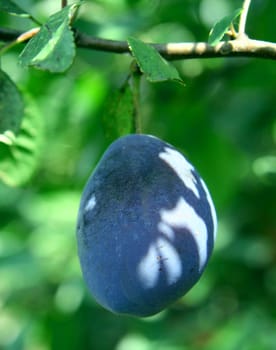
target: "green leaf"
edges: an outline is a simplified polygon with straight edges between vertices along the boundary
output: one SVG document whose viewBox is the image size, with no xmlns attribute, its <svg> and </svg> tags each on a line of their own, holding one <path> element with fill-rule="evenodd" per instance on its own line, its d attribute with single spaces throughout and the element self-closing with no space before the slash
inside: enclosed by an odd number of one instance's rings
<svg viewBox="0 0 276 350">
<path fill-rule="evenodd" d="M 24 66 L 32 66 L 43 70 L 47 70 L 51 72 L 63 72 L 69 68 L 73 61 L 75 54 L 75 50 L 74 35 L 70 28 L 70 20 L 73 12 L 78 5 L 74 4 L 75 5 L 67 6 L 60 11 L 51 16 L 47 22 L 42 26 L 40 30 L 28 43 L 20 55 L 20 63 Z"/>
<path fill-rule="evenodd" d="M 208 42 L 210 45 L 214 46 L 220 42 L 220 41 L 228 30 L 230 26 L 237 17 L 240 16 L 242 10 L 241 8 L 236 10 L 232 13 L 232 14 L 225 17 L 218 21 L 211 30 L 209 35 Z"/>
<path fill-rule="evenodd" d="M 20 131 L 18 135 L 11 144 L 4 143 L 0 143 L 0 180 L 10 186 L 20 186 L 27 182 L 33 174 L 38 164 L 40 158 L 43 138 L 43 124 L 42 119 L 36 107 L 30 99 L 28 98 L 24 116 Z"/>
<path fill-rule="evenodd" d="M 29 14 L 12 1 L 10 0 L 0 0 L 0 11 L 6 12 L 10 14 L 19 16 L 24 17 L 31 17 L 31 15 Z"/>
<path fill-rule="evenodd" d="M 134 114 L 133 93 L 128 81 L 123 87 L 115 92 L 112 96 L 108 104 L 106 112 L 103 119 L 104 127 L 107 139 L 111 142 L 121 136 L 135 132 L 134 118 Z"/>
<path fill-rule="evenodd" d="M 24 111 L 24 105 L 23 100 L 21 94 L 14 83 L 7 74 L 0 70 L 0 142 L 9 143 L 14 136 L 19 130 Z"/>
<path fill-rule="evenodd" d="M 135 38 L 128 38 L 128 44 L 130 49 L 142 73 L 144 73 L 147 79 L 151 82 L 161 82 L 170 80 L 179 82 L 183 83 L 175 67 L 173 66 L 162 57 L 154 47 L 139 40 Z"/>
</svg>

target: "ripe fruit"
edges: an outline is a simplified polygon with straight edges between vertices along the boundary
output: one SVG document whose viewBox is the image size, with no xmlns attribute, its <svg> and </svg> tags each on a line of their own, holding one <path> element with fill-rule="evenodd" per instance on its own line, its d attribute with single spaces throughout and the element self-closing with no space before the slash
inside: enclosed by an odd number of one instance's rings
<svg viewBox="0 0 276 350">
<path fill-rule="evenodd" d="M 97 301 L 106 308 L 117 313 L 139 316 L 148 316 L 157 313 L 182 296 L 198 281 L 207 263 L 213 249 L 217 223 L 215 210 L 208 189 L 192 165 L 172 146 L 155 137 L 147 135 L 129 135 L 116 140 L 106 151 L 87 183 L 82 196 L 79 212 L 77 232 L 79 256 L 84 277 L 90 290 Z"/>
</svg>

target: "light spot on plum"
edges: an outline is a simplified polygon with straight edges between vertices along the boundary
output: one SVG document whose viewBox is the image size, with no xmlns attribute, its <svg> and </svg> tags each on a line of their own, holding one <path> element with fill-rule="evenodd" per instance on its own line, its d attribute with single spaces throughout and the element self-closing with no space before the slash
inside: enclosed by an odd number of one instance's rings
<svg viewBox="0 0 276 350">
<path fill-rule="evenodd" d="M 201 183 L 204 190 L 206 194 L 207 200 L 210 207 L 213 224 L 213 236 L 214 240 L 216 239 L 217 225 L 217 217 L 215 208 L 213 202 L 211 198 L 211 196 L 206 185 L 202 179 L 201 182 Z"/>
<path fill-rule="evenodd" d="M 174 208 L 169 210 L 165 209 L 161 209 L 160 214 L 161 218 L 161 222 L 169 227 L 174 228 L 186 228 L 190 233 L 193 237 L 197 245 L 199 258 L 199 269 L 201 270 L 204 266 L 206 262 L 207 258 L 207 228 L 202 218 L 197 214 L 192 206 L 185 201 L 183 197 L 181 197 Z"/>
<path fill-rule="evenodd" d="M 143 257 L 138 266 L 138 275 L 140 279 L 147 289 L 148 288 L 153 288 L 156 284 L 158 280 L 158 264 L 154 263 L 155 258 L 158 253 L 157 248 L 155 244 L 151 244 L 145 256 Z"/>
<path fill-rule="evenodd" d="M 158 261 L 162 261 L 166 275 L 167 283 L 170 285 L 174 283 L 180 278 L 182 273 L 182 269 L 181 260 L 179 254 L 175 248 L 171 243 L 171 242 L 160 237 L 157 241 L 157 245 L 162 247 L 162 257 L 158 259 L 160 260 Z"/>
<path fill-rule="evenodd" d="M 138 267 L 138 274 L 139 278 L 142 282 L 146 288 L 153 288 L 158 282 L 159 275 L 162 270 L 165 275 L 168 285 L 175 283 L 181 276 L 182 272 L 181 260 L 179 254 L 170 241 L 160 238 L 149 247 L 148 251 L 141 261 Z M 160 247 L 162 247 L 162 255 L 160 255 Z"/>
<path fill-rule="evenodd" d="M 186 160 L 184 156 L 177 151 L 172 149 L 168 147 L 165 147 L 165 151 L 160 153 L 159 152 L 159 157 L 163 160 L 173 169 L 184 184 L 187 187 L 199 198 L 200 198 L 199 192 L 196 186 L 197 181 L 196 180 L 193 174 L 194 167 Z"/>
<path fill-rule="evenodd" d="M 173 240 L 175 236 L 173 229 L 169 225 L 162 221 L 158 223 L 158 230 L 168 237 L 171 240 Z"/>
<path fill-rule="evenodd" d="M 95 195 L 92 195 L 90 199 L 88 200 L 86 205 L 85 207 L 85 211 L 88 211 L 93 210 L 96 204 L 96 199 Z"/>
</svg>

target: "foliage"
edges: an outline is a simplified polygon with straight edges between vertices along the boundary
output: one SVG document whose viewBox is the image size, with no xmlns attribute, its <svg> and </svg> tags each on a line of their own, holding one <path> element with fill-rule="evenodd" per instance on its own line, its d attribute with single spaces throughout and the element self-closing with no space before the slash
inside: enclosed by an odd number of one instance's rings
<svg viewBox="0 0 276 350">
<path fill-rule="evenodd" d="M 34 36 L 25 47 L 20 56 L 20 61 L 23 66 L 33 66 L 42 69 L 48 70 L 51 72 L 63 72 L 71 66 L 75 53 L 74 39 L 72 31 L 70 29 L 70 19 L 72 15 L 72 12 L 75 7 L 74 5 L 70 6 L 67 6 L 60 11 L 51 16 L 47 22 L 43 25 L 37 35 Z"/>
<path fill-rule="evenodd" d="M 0 114 L 0 179 L 0 349 L 116 349 L 163 350 L 234 349 L 259 350 L 274 349 L 276 345 L 276 262 L 275 258 L 276 238 L 276 180 L 275 62 L 250 59 L 182 60 L 174 64 L 186 85 L 172 83 L 150 84 L 142 77 L 140 112 L 143 132 L 155 135 L 171 143 L 186 155 L 196 167 L 208 185 L 215 201 L 219 219 L 218 239 L 213 257 L 200 282 L 176 304 L 153 318 L 139 319 L 117 316 L 105 311 L 95 303 L 86 290 L 80 271 L 76 250 L 75 227 L 80 195 L 86 180 L 110 141 L 119 135 L 133 130 L 131 102 L 133 98 L 133 86 L 129 79 L 125 95 L 118 95 L 118 87 L 124 85 L 133 58 L 128 55 L 119 55 L 72 48 L 72 31 L 68 7 L 60 11 L 60 1 L 0 1 L 0 9 L 21 16 L 11 16 L 5 12 L 0 12 L 1 26 L 26 31 L 35 25 L 27 15 L 30 9 L 33 16 L 46 27 L 53 19 L 60 36 L 46 36 L 41 29 L 40 47 L 45 54 L 42 68 L 52 71 L 63 71 L 69 66 L 65 73 L 51 74 L 47 71 L 18 67 L 19 53 L 27 65 L 35 63 L 31 54 L 36 36 L 29 43 L 14 47 L 1 56 L 1 79 L 13 92 L 13 98 L 25 103 L 24 115 L 16 113 L 20 106 L 19 101 L 11 114 L 19 127 L 17 135 L 8 123 L 9 111 Z M 139 38 L 138 43 L 176 41 L 207 41 L 211 26 L 241 7 L 241 1 L 211 0 L 161 2 L 140 0 L 111 1 L 109 0 L 85 1 L 73 26 L 93 36 L 124 40 L 128 38 Z M 249 36 L 275 41 L 274 22 L 276 3 L 265 0 L 253 2 L 247 24 Z M 64 42 L 69 53 L 61 66 L 53 66 L 52 57 L 59 57 L 59 51 Z M 128 119 L 119 119 L 119 108 L 128 115 Z M 6 101 L 1 89 L 0 96 L 1 107 Z M 115 107 L 122 98 L 127 104 Z M 113 95 L 114 99 L 109 108 L 107 102 Z M 109 120 L 114 109 L 114 124 Z M 18 98 L 16 91 L 21 91 L 22 96 Z"/>
<path fill-rule="evenodd" d="M 176 69 L 160 56 L 160 54 L 152 47 L 135 38 L 129 38 L 128 41 L 129 46 L 133 55 L 134 56 L 141 71 L 150 82 L 159 82 L 171 80 L 180 82 L 182 81 Z"/>
<path fill-rule="evenodd" d="M 212 28 L 208 39 L 208 43 L 212 45 L 215 45 L 219 43 L 225 34 L 226 34 L 234 20 L 239 16 L 240 16 L 242 9 L 236 9 L 233 14 L 226 16 L 215 24 L 213 28 Z"/>
<path fill-rule="evenodd" d="M 26 17 L 30 17 L 30 15 L 15 3 L 13 1 L 7 0 L 0 0 L 0 10 L 3 11 L 8 12 L 9 14 Z"/>
<path fill-rule="evenodd" d="M 0 107 L 1 113 L 0 126 L 0 130 L 2 142 L 8 142 L 9 136 L 6 135 L 13 135 L 18 133 L 23 115 L 24 111 L 24 104 L 21 95 L 16 86 L 10 78 L 4 72 L 0 70 Z"/>
</svg>

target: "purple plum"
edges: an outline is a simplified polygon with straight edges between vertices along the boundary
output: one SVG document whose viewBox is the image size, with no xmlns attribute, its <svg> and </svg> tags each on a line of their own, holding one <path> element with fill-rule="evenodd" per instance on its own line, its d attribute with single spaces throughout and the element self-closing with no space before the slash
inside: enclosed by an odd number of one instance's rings
<svg viewBox="0 0 276 350">
<path fill-rule="evenodd" d="M 177 300 L 193 287 L 202 274 L 213 250 L 216 233 L 217 220 L 214 206 L 208 189 L 196 170 L 182 154 L 169 144 L 153 136 L 140 134 L 132 134 L 120 138 L 111 144 L 104 154 L 88 181 L 83 192 L 78 215 L 77 234 L 79 257 L 84 278 L 93 296 L 99 304 L 115 313 L 144 317 L 156 314 Z"/>
</svg>

